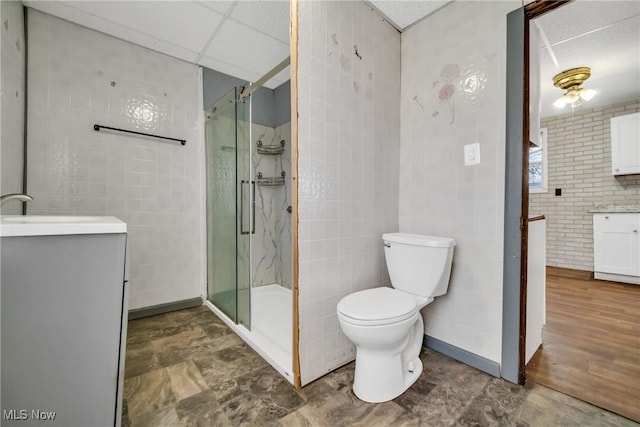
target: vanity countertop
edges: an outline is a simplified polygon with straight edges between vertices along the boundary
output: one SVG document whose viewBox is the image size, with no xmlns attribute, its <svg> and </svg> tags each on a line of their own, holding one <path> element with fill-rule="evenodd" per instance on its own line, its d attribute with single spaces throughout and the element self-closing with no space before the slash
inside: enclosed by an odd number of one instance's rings
<svg viewBox="0 0 640 427">
<path fill-rule="evenodd" d="M 47 216 L 29 215 L 25 216 L 13 215 L 2 215 L 0 218 L 0 236 L 6 237 L 19 236 L 58 235 L 89 234 L 127 233 L 127 224 L 115 217 L 109 216 Z"/>
<path fill-rule="evenodd" d="M 615 205 L 605 205 L 601 206 L 598 206 L 588 211 L 591 213 L 640 213 L 640 205 L 617 206 Z"/>
</svg>

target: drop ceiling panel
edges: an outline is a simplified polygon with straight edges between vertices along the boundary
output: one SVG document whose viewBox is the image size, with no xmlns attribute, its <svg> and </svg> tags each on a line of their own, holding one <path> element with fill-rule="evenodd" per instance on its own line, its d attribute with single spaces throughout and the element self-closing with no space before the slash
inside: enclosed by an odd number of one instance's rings
<svg viewBox="0 0 640 427">
<path fill-rule="evenodd" d="M 27 1 L 25 5 L 49 14 L 130 42 L 189 62 L 193 62 L 197 55 L 199 47 L 193 46 L 181 46 L 169 40 L 161 39 L 153 35 L 145 34 L 136 29 L 113 22 L 93 13 L 88 13 L 84 10 L 74 7 L 81 2 L 55 2 L 51 1 L 37 2 Z"/>
<path fill-rule="evenodd" d="M 227 13 L 232 6 L 239 2 L 235 1 L 217 0 L 203 0 L 194 2 L 219 13 L 223 15 Z"/>
<path fill-rule="evenodd" d="M 552 45 L 562 41 L 617 22 L 640 14 L 640 1 L 582 1 L 571 2 L 537 19 L 536 22 L 541 25 Z M 628 33 L 629 37 L 640 37 L 639 33 Z"/>
<path fill-rule="evenodd" d="M 193 2 L 149 1 L 133 1 L 119 2 L 96 1 L 92 2 L 73 1 L 69 2 L 59 2 L 74 7 L 90 15 L 97 16 L 120 27 L 125 27 L 129 29 L 171 44 L 192 50 L 196 50 L 205 45 L 212 31 L 222 20 L 222 15 Z"/>
<path fill-rule="evenodd" d="M 371 0 L 368 2 L 381 12 L 387 19 L 393 25 L 399 30 L 403 30 L 414 23 L 432 13 L 449 2 L 450 0 L 439 1 L 437 0 L 422 0 L 418 1 L 404 0 Z"/>
<path fill-rule="evenodd" d="M 204 56 L 233 65 L 240 69 L 250 70 L 262 76 L 278 64 L 290 54 L 289 45 L 271 38 L 255 30 L 231 20 L 226 20 L 211 44 L 204 52 Z M 247 78 L 244 76 L 236 75 L 240 78 Z"/>
<path fill-rule="evenodd" d="M 288 1 L 240 1 L 231 14 L 231 18 L 241 23 L 263 32 L 268 35 L 284 43 L 289 43 L 290 14 Z"/>
<path fill-rule="evenodd" d="M 555 68 L 548 54 L 542 54 L 543 68 L 547 73 L 543 74 L 542 78 L 550 82 L 554 75 L 561 71 L 574 67 L 587 66 L 591 68 L 592 78 L 605 75 L 616 74 L 633 69 L 637 69 L 640 62 L 640 18 L 624 21 L 617 25 L 609 27 L 597 32 L 588 33 L 578 39 L 563 43 L 552 48 L 557 58 L 560 69 Z M 632 33 L 635 37 L 629 37 Z"/>
<path fill-rule="evenodd" d="M 258 72 L 248 69 L 239 67 L 232 63 L 223 61 L 218 58 L 209 57 L 205 55 L 200 58 L 199 64 L 205 67 L 239 79 L 251 82 L 251 81 L 255 81 L 263 75 Z"/>
</svg>

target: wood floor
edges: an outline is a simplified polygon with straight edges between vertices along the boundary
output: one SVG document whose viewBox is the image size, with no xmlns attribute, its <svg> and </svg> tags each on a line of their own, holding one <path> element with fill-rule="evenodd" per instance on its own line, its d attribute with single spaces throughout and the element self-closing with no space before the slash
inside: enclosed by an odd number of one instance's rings
<svg viewBox="0 0 640 427">
<path fill-rule="evenodd" d="M 546 386 L 640 422 L 640 286 L 589 279 L 562 269 L 547 268 L 546 321 L 542 335 L 543 344 L 526 367 L 527 379 Z"/>
</svg>

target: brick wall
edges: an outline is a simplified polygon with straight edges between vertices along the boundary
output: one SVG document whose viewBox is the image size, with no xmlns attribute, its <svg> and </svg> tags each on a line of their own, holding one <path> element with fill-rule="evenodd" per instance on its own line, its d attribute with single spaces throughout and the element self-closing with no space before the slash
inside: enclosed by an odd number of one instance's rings
<svg viewBox="0 0 640 427">
<path fill-rule="evenodd" d="M 610 118 L 640 112 L 640 98 L 632 101 L 570 113 L 543 119 L 541 125 L 548 129 L 548 193 L 530 193 L 530 216 L 544 214 L 547 219 L 547 265 L 582 270 L 593 271 L 593 241 L 592 214 L 587 211 L 598 205 L 640 205 L 640 175 L 634 175 L 614 177 L 611 172 Z M 555 196 L 555 188 L 562 188 L 562 196 Z"/>
</svg>

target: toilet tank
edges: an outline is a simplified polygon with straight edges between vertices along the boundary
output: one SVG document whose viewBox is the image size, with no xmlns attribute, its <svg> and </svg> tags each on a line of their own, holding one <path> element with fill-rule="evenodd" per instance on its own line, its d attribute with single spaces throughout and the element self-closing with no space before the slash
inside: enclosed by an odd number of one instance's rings
<svg viewBox="0 0 640 427">
<path fill-rule="evenodd" d="M 447 293 L 452 263 L 453 250 L 455 245 L 455 239 L 447 237 L 428 236 L 404 233 L 387 233 L 382 236 L 384 244 L 385 259 L 393 287 L 399 290 L 424 297 L 436 297 Z"/>
</svg>

